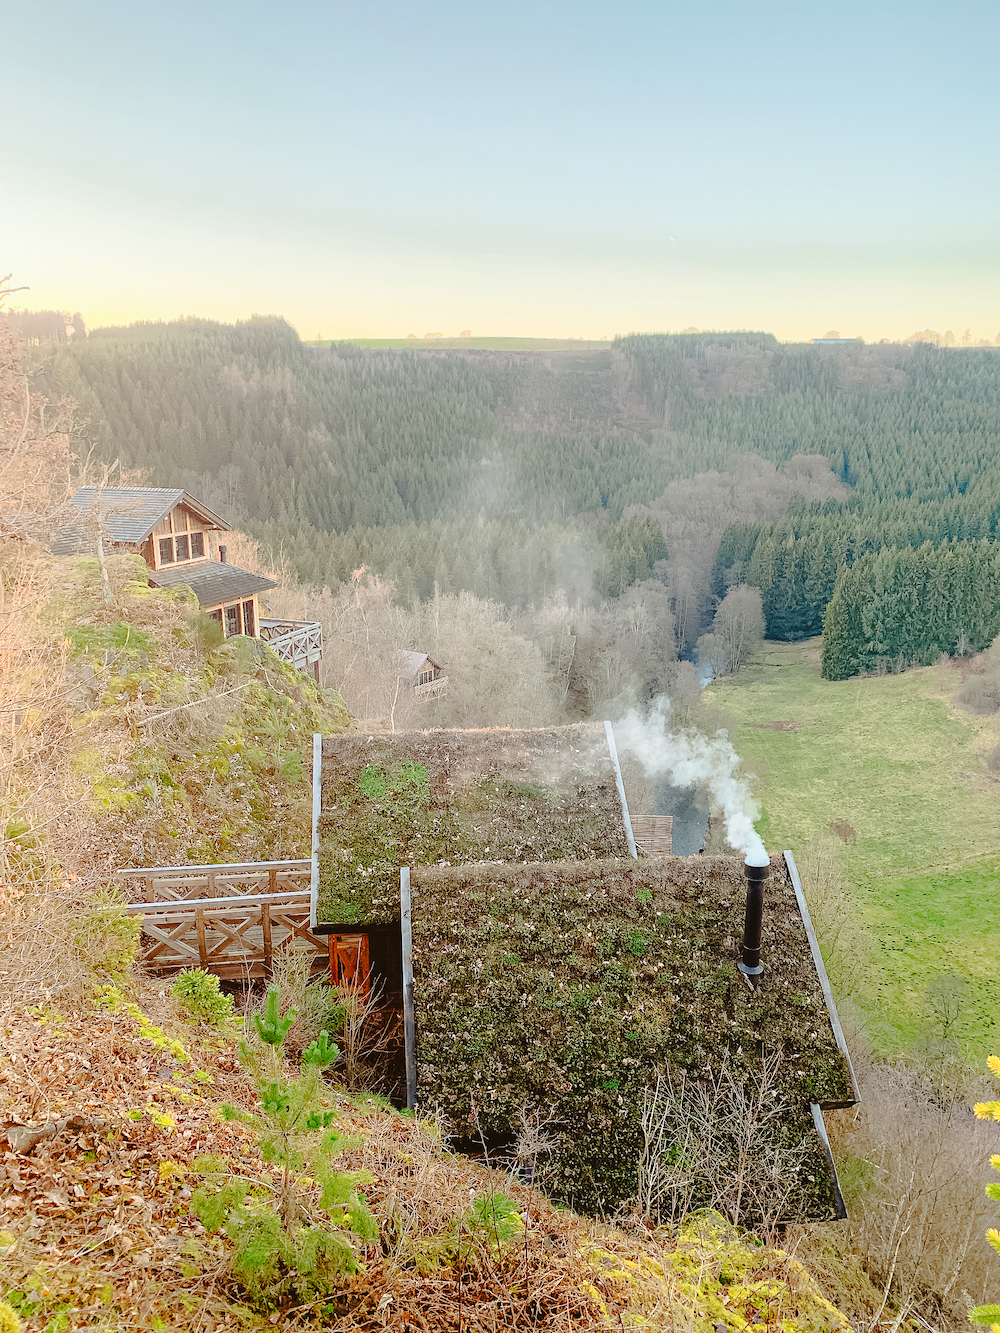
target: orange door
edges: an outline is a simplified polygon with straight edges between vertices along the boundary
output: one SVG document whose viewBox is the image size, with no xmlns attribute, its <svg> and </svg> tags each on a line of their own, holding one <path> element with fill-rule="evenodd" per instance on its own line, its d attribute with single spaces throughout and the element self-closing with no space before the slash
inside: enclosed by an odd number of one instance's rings
<svg viewBox="0 0 1000 1333">
<path fill-rule="evenodd" d="M 331 934 L 329 938 L 329 959 L 331 983 L 341 986 L 361 986 L 365 993 L 368 988 L 369 966 L 368 934 L 348 935 Z"/>
</svg>

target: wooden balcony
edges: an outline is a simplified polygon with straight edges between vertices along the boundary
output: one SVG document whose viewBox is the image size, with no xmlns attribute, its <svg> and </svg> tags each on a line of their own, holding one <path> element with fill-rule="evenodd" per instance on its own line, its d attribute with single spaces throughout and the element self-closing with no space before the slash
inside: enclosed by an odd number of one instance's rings
<svg viewBox="0 0 1000 1333">
<path fill-rule="evenodd" d="M 310 672 L 319 681 L 319 664 L 322 658 L 323 648 L 322 625 L 318 622 L 308 622 L 285 620 L 261 619 L 259 623 L 260 638 L 268 644 L 280 659 L 303 671 Z"/>
<path fill-rule="evenodd" d="M 310 928 L 310 895 L 311 859 L 208 865 L 188 865 L 131 869 L 117 872 L 131 900 L 128 910 L 142 917 L 142 963 L 153 972 L 170 974 L 189 967 L 201 967 L 227 979 L 269 977 L 274 949 L 291 942 L 311 953 L 310 971 L 323 971 L 328 965 L 327 939 L 312 935 Z"/>
<path fill-rule="evenodd" d="M 446 695 L 449 679 L 445 674 L 433 680 L 414 685 L 415 696 L 420 699 L 435 698 Z"/>
<path fill-rule="evenodd" d="M 323 972 L 328 966 L 328 941 L 310 933 L 310 897 L 308 891 L 170 902 L 132 903 L 127 910 L 142 917 L 142 950 L 139 961 L 152 972 L 169 974 L 188 968 L 202 968 L 228 979 L 266 978 L 270 975 L 274 950 L 291 941 L 310 952 L 310 971 Z"/>
</svg>

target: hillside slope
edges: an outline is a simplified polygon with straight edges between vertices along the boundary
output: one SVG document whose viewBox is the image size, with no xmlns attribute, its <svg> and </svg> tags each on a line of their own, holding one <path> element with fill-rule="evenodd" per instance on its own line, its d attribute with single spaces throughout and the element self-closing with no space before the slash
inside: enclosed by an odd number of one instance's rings
<svg viewBox="0 0 1000 1333">
<path fill-rule="evenodd" d="M 343 730 L 349 719 L 337 694 L 318 691 L 312 681 L 279 661 L 265 645 L 253 640 L 223 640 L 187 589 L 150 589 L 141 557 L 119 556 L 108 559 L 111 603 L 103 603 L 96 559 L 55 560 L 19 542 L 7 542 L 1 554 L 6 616 L 0 640 L 0 684 L 10 704 L 9 723 L 0 736 L 4 893 L 9 910 L 6 950 L 0 950 L 0 976 L 15 978 L 28 950 L 48 951 L 46 919 L 50 913 L 73 913 L 73 903 L 127 866 L 308 856 L 310 845 L 310 761 L 312 733 Z M 45 987 L 56 994 L 67 960 L 51 956 Z"/>
<path fill-rule="evenodd" d="M 849 1327 L 801 1264 L 785 1252 L 742 1237 L 717 1214 L 690 1218 L 675 1235 L 612 1228 L 554 1208 L 535 1190 L 442 1147 L 432 1120 L 414 1120 L 327 1085 L 323 1096 L 347 1142 L 337 1166 L 367 1173 L 366 1202 L 376 1221 L 376 1235 L 357 1247 L 363 1266 L 320 1297 L 255 1301 L 232 1275 L 232 1241 L 207 1231 L 192 1212 L 192 1194 L 203 1180 L 197 1163 L 211 1153 L 232 1173 L 262 1180 L 268 1175 L 253 1135 L 244 1124 L 219 1116 L 224 1101 L 247 1113 L 255 1104 L 254 1080 L 237 1063 L 233 1033 L 186 1021 L 176 1002 L 145 987 L 140 1006 L 111 991 L 99 1006 L 82 998 L 68 1013 L 52 1008 L 15 1016 L 0 1035 L 0 1112 L 9 1124 L 49 1122 L 65 1126 L 30 1150 L 0 1153 L 5 1180 L 0 1237 L 0 1297 L 23 1318 L 24 1333 L 93 1329 L 117 1333 L 236 1329 L 434 1330 L 497 1333 L 501 1330 L 604 1330 L 625 1327 L 710 1332 L 720 1319 L 733 1329 L 780 1333 L 793 1329 L 846 1333 Z M 299 1185 L 304 1204 L 310 1197 L 310 1181 Z"/>
</svg>

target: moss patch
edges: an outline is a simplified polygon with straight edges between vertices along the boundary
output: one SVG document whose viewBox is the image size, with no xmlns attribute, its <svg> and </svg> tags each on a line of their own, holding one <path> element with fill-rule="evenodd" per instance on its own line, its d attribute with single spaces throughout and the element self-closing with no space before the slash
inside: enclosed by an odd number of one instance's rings
<svg viewBox="0 0 1000 1333">
<path fill-rule="evenodd" d="M 82 559 L 52 562 L 52 593 L 41 616 L 54 671 L 65 672 L 65 715 L 61 717 L 60 751 L 65 767 L 66 804 L 83 810 L 101 826 L 101 847 L 115 851 L 101 863 L 79 836 L 57 855 L 68 871 L 103 876 L 121 866 L 263 859 L 307 854 L 309 843 L 311 734 L 345 727 L 350 720 L 338 695 L 318 690 L 311 678 L 280 661 L 263 642 L 241 638 L 216 643 L 204 633 L 205 619 L 189 589 L 151 589 L 141 556 L 112 555 L 108 561 L 114 606 L 103 606 L 95 561 Z"/>
<path fill-rule="evenodd" d="M 763 1055 L 780 1054 L 779 1090 L 793 1108 L 792 1121 L 779 1131 L 815 1145 L 793 1210 L 799 1216 L 826 1217 L 833 1211 L 832 1180 L 814 1135 L 808 1104 L 851 1100 L 848 1070 L 835 1042 L 796 901 L 783 861 L 776 861 L 768 880 L 762 952 L 769 969 L 755 992 L 736 969 L 745 901 L 744 866 L 735 858 L 695 857 L 653 861 L 415 869 L 413 875 L 414 988 L 421 1104 L 440 1106 L 456 1136 L 516 1136 L 526 1111 L 559 1125 L 559 1144 L 547 1163 L 547 1189 L 583 1210 L 607 1210 L 635 1195 L 644 1089 L 661 1070 L 696 1081 L 726 1060 L 733 1070 L 758 1071 Z"/>
</svg>

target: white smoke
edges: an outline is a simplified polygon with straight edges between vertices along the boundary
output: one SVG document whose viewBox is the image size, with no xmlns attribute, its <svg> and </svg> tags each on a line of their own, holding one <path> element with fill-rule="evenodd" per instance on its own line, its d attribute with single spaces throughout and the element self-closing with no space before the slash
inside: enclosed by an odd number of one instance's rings
<svg viewBox="0 0 1000 1333">
<path fill-rule="evenodd" d="M 758 861 L 767 854 L 763 842 L 753 825 L 760 812 L 750 792 L 746 779 L 737 772 L 740 761 L 725 732 L 721 730 L 712 737 L 670 730 L 670 700 L 662 695 L 654 702 L 647 719 L 631 709 L 622 720 L 613 724 L 618 750 L 627 750 L 641 762 L 647 778 L 666 777 L 674 786 L 685 787 L 701 784 L 707 786 L 722 813 L 730 845 Z"/>
</svg>

